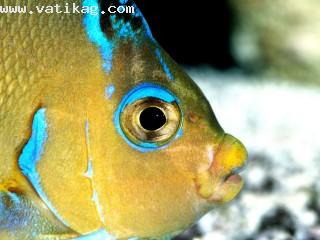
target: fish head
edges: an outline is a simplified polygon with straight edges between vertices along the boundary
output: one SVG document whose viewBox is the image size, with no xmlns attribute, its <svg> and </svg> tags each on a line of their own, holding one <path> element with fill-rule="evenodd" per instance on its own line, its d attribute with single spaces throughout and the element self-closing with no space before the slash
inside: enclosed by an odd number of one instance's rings
<svg viewBox="0 0 320 240">
<path fill-rule="evenodd" d="M 113 50 L 113 61 L 109 74 L 110 81 L 106 87 L 106 107 L 108 112 L 99 125 L 104 124 L 105 133 L 100 132 L 100 139 L 106 139 L 99 143 L 104 153 L 98 161 L 102 164 L 95 169 L 103 177 L 99 181 L 100 193 L 110 229 L 117 229 L 114 235 L 123 236 L 156 237 L 184 230 L 215 206 L 229 201 L 235 197 L 243 186 L 243 182 L 238 172 L 244 165 L 247 154 L 241 142 L 234 137 L 224 132 L 217 120 L 209 103 L 200 89 L 178 64 L 168 55 L 152 37 L 141 19 L 140 28 L 130 38 L 118 35 L 118 40 Z M 129 232 L 125 234 L 119 229 L 124 229 Z"/>
<path fill-rule="evenodd" d="M 114 133 L 110 145 L 106 144 L 106 155 L 112 155 L 110 162 L 103 167 L 105 174 L 109 178 L 104 180 L 104 193 L 111 193 L 105 197 L 106 206 L 110 206 L 108 212 L 114 227 L 119 226 L 128 226 L 141 236 L 147 237 L 173 233 L 184 230 L 207 212 L 216 206 L 232 200 L 239 192 L 244 184 L 238 172 L 244 165 L 247 155 L 246 151 L 241 142 L 234 137 L 225 133 L 218 122 L 210 105 L 201 91 L 184 71 L 161 49 L 161 55 L 172 75 L 172 80 L 165 72 L 161 63 L 156 55 L 152 55 L 160 46 L 154 45 L 145 59 L 146 51 L 141 52 L 138 56 L 144 56 L 144 66 L 136 75 L 132 74 L 114 73 L 116 77 L 122 76 L 123 82 L 114 82 L 115 92 L 111 99 L 106 100 L 113 105 L 111 112 L 113 122 L 109 129 L 113 129 Z M 112 154 L 107 149 L 112 148 Z"/>
</svg>

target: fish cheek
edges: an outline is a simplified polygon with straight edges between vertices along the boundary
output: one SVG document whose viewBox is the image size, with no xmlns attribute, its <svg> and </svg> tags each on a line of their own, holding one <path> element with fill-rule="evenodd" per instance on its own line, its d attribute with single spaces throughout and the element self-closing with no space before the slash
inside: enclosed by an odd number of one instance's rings
<svg viewBox="0 0 320 240">
<path fill-rule="evenodd" d="M 126 238 L 132 236 L 146 237 L 155 236 L 178 229 L 182 229 L 189 225 L 195 218 L 196 213 L 192 209 L 194 199 L 190 195 L 196 197 L 195 193 L 189 193 L 192 182 L 192 178 L 187 178 L 182 169 L 177 169 L 174 163 L 175 160 L 169 150 L 173 144 L 162 150 L 156 150 L 152 152 L 141 152 L 128 144 L 117 132 L 112 121 L 107 121 L 104 119 L 110 119 L 109 112 L 104 115 L 96 116 L 95 120 L 91 119 L 90 129 L 91 135 L 91 145 L 95 147 L 92 153 L 94 165 L 95 187 L 101 206 L 102 213 L 101 215 L 105 217 L 106 227 L 112 234 L 120 238 Z M 181 214 L 185 216 L 181 222 Z"/>
<path fill-rule="evenodd" d="M 92 192 L 90 182 L 85 176 L 88 165 L 86 149 L 84 121 L 68 112 L 63 109 L 59 110 L 48 108 L 46 112 L 47 138 L 43 148 L 43 152 L 35 167 L 38 177 L 39 186 L 34 186 L 40 197 L 59 220 L 69 227 L 78 232 L 85 233 L 98 229 L 101 225 L 92 200 Z"/>
<path fill-rule="evenodd" d="M 182 171 L 176 168 L 169 153 L 160 152 L 144 153 L 140 153 L 133 149 L 124 147 L 120 147 L 114 150 L 118 154 L 114 154 L 107 167 L 98 167 L 97 170 L 108 169 L 107 177 L 97 172 L 97 176 L 102 177 L 97 181 L 96 188 L 99 193 L 106 193 L 99 196 L 103 206 L 106 206 L 104 215 L 107 217 L 108 229 L 112 230 L 112 233 L 118 236 L 123 237 L 133 234 L 142 237 L 158 236 L 164 232 L 171 232 L 177 229 L 182 229 L 189 225 L 195 218 L 196 214 L 192 209 L 194 199 L 190 190 L 191 179 L 186 178 Z M 124 233 L 120 229 L 127 229 L 130 233 Z M 185 216 L 181 221 L 181 215 Z"/>
<path fill-rule="evenodd" d="M 118 229 L 125 226 L 130 229 L 134 229 L 141 236 L 156 236 L 162 232 L 170 232 L 176 229 L 183 229 L 187 227 L 199 217 L 203 213 L 198 211 L 199 207 L 199 199 L 193 181 L 196 172 L 195 168 L 199 155 L 198 147 L 192 147 L 191 150 L 187 148 L 195 144 L 186 140 L 189 138 L 184 134 L 178 138 L 165 148 L 150 152 L 140 152 L 129 145 L 116 133 L 113 142 L 118 144 L 109 144 L 109 150 L 112 145 L 113 156 L 108 165 L 102 166 L 96 169 L 107 169 L 108 182 L 102 186 L 108 186 L 108 190 L 100 190 L 100 192 L 113 193 L 101 195 L 101 200 L 108 208 L 106 215 L 112 229 Z M 188 127 L 186 126 L 183 131 L 187 131 Z M 102 183 L 103 179 L 96 182 Z M 121 236 L 117 231 L 116 235 Z M 106 160 L 102 163 L 106 164 Z"/>
</svg>

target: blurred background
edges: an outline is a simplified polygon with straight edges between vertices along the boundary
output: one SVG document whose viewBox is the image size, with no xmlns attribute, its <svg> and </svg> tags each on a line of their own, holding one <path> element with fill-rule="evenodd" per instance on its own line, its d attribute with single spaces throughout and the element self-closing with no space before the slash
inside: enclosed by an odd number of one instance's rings
<svg viewBox="0 0 320 240">
<path fill-rule="evenodd" d="M 265 240 L 269 239 L 282 240 L 298 239 L 305 240 L 316 240 L 320 238 L 320 99 L 320 0 L 290 0 L 286 1 L 276 0 L 221 0 L 217 1 L 207 0 L 191 3 L 170 0 L 154 1 L 135 0 L 150 24 L 156 39 L 178 63 L 182 64 L 202 89 L 209 100 L 219 121 L 225 130 L 241 139 L 249 151 L 249 161 L 246 171 L 242 174 L 247 183 L 241 194 L 231 203 L 216 209 L 202 219 L 194 227 L 177 237 L 176 240 L 202 239 L 209 240 Z"/>
</svg>

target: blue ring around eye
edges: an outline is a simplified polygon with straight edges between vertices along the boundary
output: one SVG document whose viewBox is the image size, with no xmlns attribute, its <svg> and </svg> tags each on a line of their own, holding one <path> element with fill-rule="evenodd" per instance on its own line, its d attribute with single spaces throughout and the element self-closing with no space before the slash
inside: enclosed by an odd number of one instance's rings
<svg viewBox="0 0 320 240">
<path fill-rule="evenodd" d="M 142 83 L 131 90 L 124 96 L 117 109 L 114 115 L 114 120 L 115 126 L 117 131 L 126 142 L 132 147 L 137 150 L 141 152 L 148 152 L 158 150 L 165 148 L 174 140 L 182 136 L 183 133 L 182 128 L 182 121 L 176 134 L 169 143 L 162 146 L 157 145 L 156 143 L 144 142 L 135 143 L 129 140 L 121 128 L 120 119 L 121 114 L 127 105 L 131 104 L 140 99 L 150 97 L 157 98 L 168 103 L 176 102 L 179 106 L 180 101 L 175 95 L 163 87 L 162 86 L 150 83 Z M 181 111 L 182 120 L 183 119 L 183 115 Z"/>
</svg>

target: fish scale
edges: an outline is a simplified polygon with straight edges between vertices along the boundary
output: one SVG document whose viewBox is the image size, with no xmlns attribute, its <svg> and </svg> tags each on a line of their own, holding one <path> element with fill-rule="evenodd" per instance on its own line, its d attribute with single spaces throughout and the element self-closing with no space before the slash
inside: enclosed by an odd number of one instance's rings
<svg viewBox="0 0 320 240">
<path fill-rule="evenodd" d="M 0 57 L 2 62 L 1 67 L 3 69 L 0 73 L 1 85 L 1 93 L 0 98 L 1 106 L 0 110 L 1 122 L 1 129 L 0 142 L 5 142 L 6 147 L 1 155 L 6 156 L 13 156 L 8 162 L 14 163 L 17 153 L 17 149 L 25 139 L 30 127 L 23 119 L 30 119 L 36 105 L 40 104 L 41 100 L 35 102 L 32 100 L 40 96 L 46 85 L 50 84 L 56 86 L 56 80 L 48 82 L 50 78 L 48 71 L 62 59 L 61 56 L 66 55 L 60 47 L 63 42 L 67 42 L 65 39 L 66 35 L 63 35 L 65 25 L 59 16 L 51 16 L 57 19 L 48 26 L 48 17 L 43 15 L 34 16 L 17 14 L 7 15 L 2 14 L 1 17 L 2 26 L 1 31 L 9 34 L 0 34 L 5 36 L 1 41 Z M 11 175 L 10 167 L 7 164 L 0 168 L 1 177 Z M 23 6 L 26 1 L 15 1 L 14 4 Z M 9 1 L 0 1 L 0 6 L 13 3 Z M 12 115 L 16 115 L 15 120 L 15 126 L 12 126 Z M 32 1 L 32 5 L 40 4 L 41 1 Z M 19 138 L 10 139 L 10 135 L 14 137 L 20 135 L 20 141 Z M 75 24 L 75 20 L 66 25 Z M 23 112 L 17 106 L 23 106 Z"/>
</svg>

